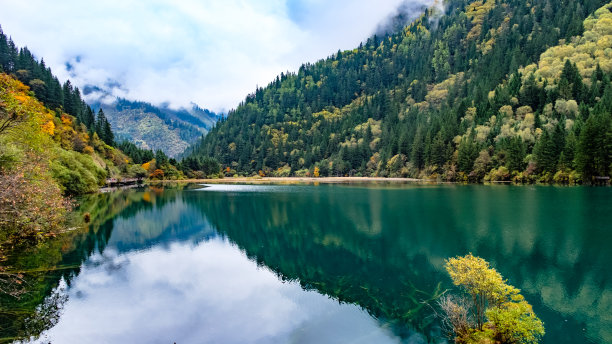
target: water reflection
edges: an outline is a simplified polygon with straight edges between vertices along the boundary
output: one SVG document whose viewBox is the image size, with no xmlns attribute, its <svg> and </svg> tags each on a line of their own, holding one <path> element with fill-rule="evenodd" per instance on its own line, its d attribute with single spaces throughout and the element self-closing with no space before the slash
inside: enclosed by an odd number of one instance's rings
<svg viewBox="0 0 612 344">
<path fill-rule="evenodd" d="M 167 248 L 155 247 L 145 251 L 122 255 L 107 251 L 104 256 L 94 258 L 102 264 L 86 264 L 79 276 L 74 279 L 69 293 L 70 301 L 65 308 L 61 320 L 45 337 L 59 343 L 82 342 L 83 338 L 92 338 L 92 342 L 102 343 L 248 343 L 296 343 L 321 342 L 388 343 L 397 342 L 392 333 L 379 327 L 376 321 L 353 306 L 342 305 L 315 292 L 304 292 L 297 283 L 282 283 L 267 269 L 258 267 L 223 239 L 214 239 L 198 245 L 174 243 Z"/>
<path fill-rule="evenodd" d="M 470 252 L 488 259 L 513 284 L 522 289 L 547 328 L 545 343 L 612 343 L 612 272 L 608 267 L 612 254 L 608 247 L 612 234 L 609 228 L 612 212 L 610 188 L 499 187 L 481 186 L 409 186 L 405 187 L 216 185 L 195 190 L 151 189 L 117 193 L 82 207 L 96 216 L 87 233 L 60 254 L 62 264 L 77 264 L 77 268 L 48 280 L 46 295 L 66 277 L 68 300 L 58 324 L 42 337 L 59 342 L 71 342 L 76 338 L 90 338 L 96 342 L 325 342 L 436 342 L 442 340 L 428 303 L 452 285 L 442 267 L 445 258 Z"/>
<path fill-rule="evenodd" d="M 206 213 L 216 228 L 245 250 L 250 257 L 268 266 L 284 278 L 300 281 L 305 288 L 313 288 L 344 301 L 358 303 L 379 318 L 397 320 L 434 338 L 425 310 L 419 306 L 439 293 L 438 282 L 443 281 L 445 289 L 451 286 L 442 269 L 444 258 L 472 252 L 489 260 L 514 284 L 523 289 L 548 328 L 545 343 L 612 343 L 612 296 L 610 263 L 612 254 L 608 247 L 612 235 L 609 225 L 611 218 L 610 189 L 600 188 L 442 186 L 375 189 L 337 186 L 322 186 L 296 193 L 279 193 L 268 195 L 247 193 L 227 195 L 200 191 L 206 195 L 189 198 Z"/>
</svg>

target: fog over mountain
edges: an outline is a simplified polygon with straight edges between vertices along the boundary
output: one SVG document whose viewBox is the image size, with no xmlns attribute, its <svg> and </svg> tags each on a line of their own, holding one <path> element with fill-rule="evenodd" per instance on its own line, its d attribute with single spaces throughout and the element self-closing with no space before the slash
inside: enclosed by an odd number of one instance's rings
<svg viewBox="0 0 612 344">
<path fill-rule="evenodd" d="M 3 29 L 45 61 L 62 80 L 70 78 L 75 86 L 93 85 L 104 89 L 102 93 L 90 92 L 87 97 L 89 101 L 96 101 L 105 93 L 132 100 L 146 101 L 156 105 L 168 103 L 173 107 L 191 107 L 192 102 L 215 111 L 223 111 L 234 107 L 258 85 L 265 86 L 281 72 L 294 71 L 304 62 L 312 62 L 335 53 L 339 49 L 351 49 L 377 31 L 392 28 L 394 24 L 387 24 L 389 17 L 410 19 L 426 5 L 432 5 L 432 0 L 335 1 L 311 0 L 274 0 L 182 1 L 160 0 L 149 2 L 114 0 L 104 2 L 71 0 L 59 2 L 37 0 L 22 2 L 1 0 L 0 23 Z"/>
</svg>

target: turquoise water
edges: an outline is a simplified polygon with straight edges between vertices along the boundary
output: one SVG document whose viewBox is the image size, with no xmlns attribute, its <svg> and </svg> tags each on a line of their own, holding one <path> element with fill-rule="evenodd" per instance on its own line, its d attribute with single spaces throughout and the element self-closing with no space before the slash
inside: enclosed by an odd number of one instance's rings
<svg viewBox="0 0 612 344">
<path fill-rule="evenodd" d="M 49 286 L 45 303 L 55 311 L 36 314 L 53 318 L 44 325 L 20 332 L 54 343 L 407 343 L 445 342 L 431 306 L 438 295 L 453 287 L 443 268 L 444 259 L 471 252 L 488 260 L 512 284 L 520 288 L 546 326 L 545 343 L 612 343 L 612 225 L 612 188 L 515 186 L 331 185 L 215 185 L 195 189 L 142 189 L 97 196 L 90 209 L 99 209 L 101 221 L 63 253 L 59 266 L 73 265 L 77 268 L 46 276 Z M 6 328 L 19 329 L 20 322 L 0 319 Z"/>
</svg>

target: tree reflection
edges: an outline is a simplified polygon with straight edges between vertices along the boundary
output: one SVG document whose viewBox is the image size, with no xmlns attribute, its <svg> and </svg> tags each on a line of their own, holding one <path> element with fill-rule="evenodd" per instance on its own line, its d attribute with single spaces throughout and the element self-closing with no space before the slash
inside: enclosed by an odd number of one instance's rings
<svg viewBox="0 0 612 344">
<path fill-rule="evenodd" d="M 441 269 L 445 258 L 472 252 L 486 259 L 523 292 L 547 326 L 546 343 L 612 342 L 612 305 L 611 272 L 607 265 L 612 259 L 612 252 L 606 248 L 612 236 L 608 229 L 610 218 L 609 189 L 577 188 L 550 188 L 459 186 L 401 189 L 355 188 L 322 186 L 298 191 L 224 193 L 204 191 L 186 198 L 203 211 L 217 229 L 240 247 L 253 260 L 272 269 L 283 279 L 299 281 L 304 288 L 316 290 L 342 301 L 359 304 L 376 317 L 394 322 L 401 328 L 429 332 L 431 319 L 424 303 L 452 285 Z"/>
<path fill-rule="evenodd" d="M 272 270 L 282 280 L 299 282 L 304 289 L 315 290 L 339 301 L 359 305 L 405 338 L 417 331 L 431 339 L 440 335 L 427 303 L 452 286 L 443 269 L 443 259 L 471 252 L 487 260 L 521 290 L 546 325 L 545 343 L 612 342 L 612 272 L 607 265 L 612 259 L 612 253 L 607 247 L 612 237 L 609 227 L 611 210 L 609 203 L 610 189 L 458 186 L 391 188 L 328 186 L 310 187 L 266 187 L 250 186 L 243 190 L 235 187 L 228 191 L 186 191 L 179 188 L 156 188 L 95 195 L 82 202 L 77 218 L 87 211 L 93 220 L 87 226 L 12 258 L 11 266 L 17 271 L 31 271 L 23 275 L 29 292 L 17 300 L 6 295 L 1 296 L 0 327 L 1 337 L 7 339 L 29 336 L 53 324 L 53 311 L 36 313 L 64 278 L 68 284 L 87 258 L 109 246 L 122 253 L 178 240 L 197 243 L 218 233 L 237 245 L 250 259 Z M 34 313 L 43 319 L 40 326 L 26 325 Z"/>
</svg>

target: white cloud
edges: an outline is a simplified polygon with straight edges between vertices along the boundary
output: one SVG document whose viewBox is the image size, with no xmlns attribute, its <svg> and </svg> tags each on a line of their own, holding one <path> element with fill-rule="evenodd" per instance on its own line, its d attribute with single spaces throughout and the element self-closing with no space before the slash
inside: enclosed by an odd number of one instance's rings
<svg viewBox="0 0 612 344">
<path fill-rule="evenodd" d="M 264 86 L 281 72 L 297 70 L 301 63 L 312 62 L 332 54 L 339 49 L 351 49 L 373 33 L 379 23 L 397 8 L 404 0 L 335 0 L 225 0 L 221 1 L 171 0 L 138 1 L 134 0 L 110 0 L 104 1 L 82 0 L 50 1 L 42 0 L 18 1 L 0 0 L 0 23 L 5 33 L 12 36 L 19 46 L 27 45 L 36 56 L 42 57 L 61 80 L 69 78 L 79 87 L 89 84 L 102 86 L 110 80 L 119 82 L 124 90 L 115 89 L 115 94 L 131 99 L 148 101 L 157 104 L 168 101 L 175 106 L 186 106 L 191 102 L 216 110 L 234 107 L 259 85 Z M 434 0 L 406 0 L 429 4 Z M 71 73 L 66 69 L 66 61 L 74 67 Z"/>
</svg>

